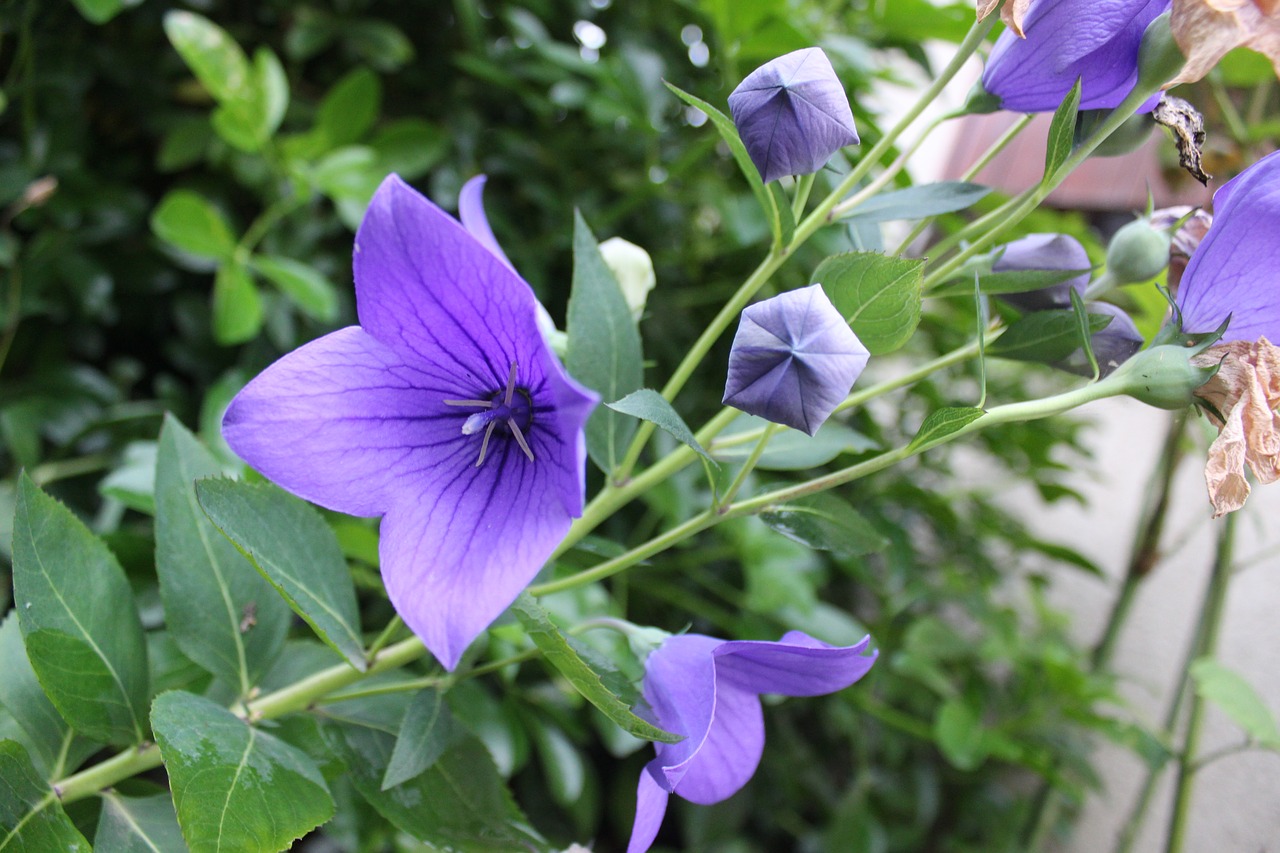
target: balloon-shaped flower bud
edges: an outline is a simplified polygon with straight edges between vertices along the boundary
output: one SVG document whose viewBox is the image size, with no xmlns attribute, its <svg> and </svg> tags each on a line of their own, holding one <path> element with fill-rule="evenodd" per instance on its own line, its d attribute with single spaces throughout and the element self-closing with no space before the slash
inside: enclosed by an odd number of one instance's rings
<svg viewBox="0 0 1280 853">
<path fill-rule="evenodd" d="M 1205 348 L 1201 346 L 1189 347 L 1174 343 L 1150 347 L 1127 361 L 1106 381 L 1124 385 L 1123 393 L 1155 407 L 1170 410 L 1184 409 L 1192 404 L 1194 393 L 1213 376 L 1217 368 L 1202 366 L 1192 359 Z"/>
<path fill-rule="evenodd" d="M 1156 227 L 1151 220 L 1140 218 L 1121 227 L 1112 238 L 1107 250 L 1107 275 L 1114 284 L 1121 285 L 1146 281 L 1156 276 L 1168 266 L 1172 238 L 1167 229 Z"/>
<path fill-rule="evenodd" d="M 651 257 L 644 248 L 619 237 L 612 237 L 600 243 L 599 248 L 603 260 L 616 279 L 634 319 L 639 320 L 647 301 L 648 294 L 657 282 Z"/>
<path fill-rule="evenodd" d="M 869 353 L 817 283 L 749 306 L 743 311 L 731 351 L 723 402 L 748 413 L 813 435 L 842 401 L 866 365 Z"/>
<path fill-rule="evenodd" d="M 1001 294 L 1004 300 L 1023 311 L 1069 308 L 1071 304 L 1069 290 L 1074 289 L 1083 295 L 1089 281 L 1091 264 L 1086 250 L 1075 238 L 1064 234 L 1036 233 L 1006 244 L 992 267 L 993 272 L 1036 271 L 1078 271 L 1079 274 L 1056 284 L 1026 292 Z"/>
<path fill-rule="evenodd" d="M 788 175 L 804 175 L 817 172 L 837 150 L 859 142 L 847 96 L 827 56 L 817 47 L 792 52 L 767 63 L 749 74 L 728 97 L 732 117 L 750 157 L 766 183 Z"/>
</svg>

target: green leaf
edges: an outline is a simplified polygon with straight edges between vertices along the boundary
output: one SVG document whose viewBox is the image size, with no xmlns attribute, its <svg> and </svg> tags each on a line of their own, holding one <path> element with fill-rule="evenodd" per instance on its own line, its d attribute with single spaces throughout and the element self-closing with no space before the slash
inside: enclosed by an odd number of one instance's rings
<svg viewBox="0 0 1280 853">
<path fill-rule="evenodd" d="M 246 268 L 237 262 L 227 262 L 220 267 L 215 277 L 213 299 L 213 331 L 215 340 L 221 345 L 233 345 L 250 340 L 258 334 L 263 322 L 263 308 L 259 292 Z"/>
<path fill-rule="evenodd" d="M 259 130 L 264 140 L 270 137 L 278 128 L 287 110 L 290 96 L 287 77 L 278 57 L 269 48 L 261 47 L 255 51 L 254 64 L 255 103 L 260 106 Z"/>
<path fill-rule="evenodd" d="M 323 274 L 307 264 L 285 257 L 266 255 L 254 255 L 250 261 L 252 268 L 272 283 L 310 317 L 325 322 L 332 322 L 338 316 L 338 299 L 336 290 Z"/>
<path fill-rule="evenodd" d="M 827 420 L 813 437 L 793 429 L 780 429 L 773 437 L 757 462 L 756 467 L 765 470 L 807 470 L 827 463 L 844 453 L 863 453 L 880 449 L 880 445 L 871 438 L 835 420 Z M 770 424 L 763 419 L 743 413 L 738 415 L 712 446 L 712 453 L 715 458 L 730 463 L 745 461 L 754 449 L 755 441 L 736 441 L 733 445 L 724 446 L 725 442 L 733 439 L 741 433 L 761 431 Z"/>
<path fill-rule="evenodd" d="M 922 276 L 923 260 L 915 259 L 891 258 L 874 252 L 859 252 L 831 256 L 824 260 L 812 274 L 811 283 L 820 283 L 830 300 L 847 320 L 859 339 L 872 355 L 886 354 L 900 347 L 911 337 L 920 321 L 922 300 Z"/>
<path fill-rule="evenodd" d="M 180 250 L 196 256 L 220 260 L 229 259 L 235 250 L 236 242 L 229 225 L 224 217 L 203 195 L 189 190 L 174 190 L 165 195 L 151 215 L 151 228 L 158 238 Z"/>
<path fill-rule="evenodd" d="M 134 441 L 125 446 L 123 462 L 99 483 L 99 492 L 104 496 L 118 500 L 130 508 L 149 515 L 155 515 L 154 489 L 157 446 L 155 441 Z"/>
<path fill-rule="evenodd" d="M 1046 161 L 1044 181 L 1050 181 L 1059 169 L 1071 155 L 1074 140 L 1077 115 L 1081 97 L 1081 79 L 1077 78 L 1075 83 L 1055 112 L 1048 133 L 1046 148 Z"/>
<path fill-rule="evenodd" d="M 966 209 L 991 192 L 991 188 L 977 184 L 957 181 L 944 181 L 881 193 L 855 208 L 842 219 L 867 224 L 890 221 L 915 220 Z"/>
<path fill-rule="evenodd" d="M 549 793 L 553 801 L 562 807 L 569 808 L 579 801 L 582 796 L 585 783 L 585 774 L 583 758 L 579 750 L 561 728 L 540 717 L 528 716 L 527 722 L 534 746 L 537 750 Z"/>
<path fill-rule="evenodd" d="M 932 411 L 922 423 L 916 435 L 908 445 L 908 451 L 919 452 L 940 443 L 950 436 L 983 416 L 986 412 L 980 408 L 958 407 L 948 407 Z"/>
<path fill-rule="evenodd" d="M 987 354 L 1007 359 L 1045 363 L 1052 363 L 1062 360 L 1079 348 L 1080 333 L 1077 319 L 1073 310 L 1046 310 L 1026 314 L 1011 324 L 1005 332 L 987 347 Z M 1090 334 L 1094 334 L 1107 326 L 1112 319 L 1109 315 L 1088 314 Z"/>
<path fill-rule="evenodd" d="M 697 441 L 693 433 L 669 402 L 659 393 L 653 389 L 642 388 L 615 402 L 606 404 L 609 408 L 653 423 L 693 450 L 712 465 L 717 464 Z"/>
<path fill-rule="evenodd" d="M 380 109 L 382 90 L 380 81 L 376 74 L 368 68 L 357 67 L 344 76 L 326 93 L 317 110 L 314 131 L 324 139 L 323 151 L 357 142 L 372 127 Z"/>
<path fill-rule="evenodd" d="M 103 24 L 115 17 L 125 6 L 124 0 L 73 0 L 73 3 L 84 18 L 95 24 Z"/>
<path fill-rule="evenodd" d="M 271 484 L 253 484 L 222 479 L 209 479 L 196 482 L 196 494 L 202 508 L 217 527 L 245 554 L 323 641 L 340 654 L 356 669 L 364 672 L 366 665 L 353 582 L 335 535 L 316 509 Z"/>
<path fill-rule="evenodd" d="M 105 853 L 185 853 L 188 849 L 179 827 L 172 799 L 167 793 L 144 797 L 126 797 L 109 790 L 101 793 L 102 808 L 94 840 L 95 847 Z"/>
<path fill-rule="evenodd" d="M 52 790 L 36 771 L 21 745 L 11 740 L 0 740 L 0 850 L 12 850 L 16 853 L 43 853 L 55 851 L 90 851 L 91 847 L 64 812 Z"/>
<path fill-rule="evenodd" d="M 145 639 L 130 587 L 115 556 L 66 507 L 40 490 L 25 474 L 21 475 L 14 529 L 13 579 L 14 600 L 31 665 L 51 701 L 73 728 L 92 738 L 111 743 L 138 743 L 144 738 L 148 679 Z"/>
<path fill-rule="evenodd" d="M 385 173 L 396 173 L 406 180 L 411 180 L 424 174 L 443 159 L 449 152 L 452 141 L 450 135 L 435 125 L 421 119 L 408 118 L 385 124 L 375 133 L 369 142 L 369 147 L 374 150 L 380 169 Z"/>
<path fill-rule="evenodd" d="M 320 771 L 305 753 L 248 723 L 208 699 L 178 690 L 157 696 L 152 708 L 152 727 L 168 774 L 181 830 L 192 852 L 219 851 L 282 850 L 333 816 L 335 806 Z"/>
<path fill-rule="evenodd" d="M 712 105 L 664 80 L 664 85 L 684 102 L 704 113 L 724 140 L 748 183 L 765 218 L 769 221 L 774 242 L 782 245 L 782 225 L 777 208 L 764 184 L 760 173 L 752 161 L 731 118 Z"/>
<path fill-rule="evenodd" d="M 1252 739 L 1261 745 L 1271 749 L 1280 750 L 1280 730 L 1275 717 L 1251 685 L 1239 674 L 1210 658 L 1201 658 L 1193 663 L 1190 670 L 1198 695 L 1216 705 Z"/>
<path fill-rule="evenodd" d="M 589 388 L 598 392 L 605 402 L 618 401 L 640 388 L 643 378 L 641 342 L 633 319 L 619 285 L 600 254 L 596 239 L 579 213 L 575 212 L 573 280 L 567 315 L 568 347 L 566 365 L 571 375 Z M 594 411 L 586 426 L 587 449 L 594 463 L 609 474 L 617 467 L 635 430 L 635 420 L 602 405 Z"/>
<path fill-rule="evenodd" d="M 858 556 L 881 551 L 889 545 L 889 540 L 878 531 L 847 502 L 832 494 L 817 494 L 767 509 L 759 514 L 761 518 L 770 528 L 786 537 L 814 549 L 828 551 L 847 556 Z"/>
<path fill-rule="evenodd" d="M 380 787 L 385 791 L 416 777 L 431 767 L 445 751 L 466 736 L 464 731 L 455 721 L 439 690 L 428 688 L 416 693 L 404 717 Z"/>
<path fill-rule="evenodd" d="M 979 274 L 979 292 L 988 295 L 997 295 L 1009 293 L 1020 293 L 1040 290 L 1069 280 L 1083 274 L 1090 273 L 1089 268 L 1079 270 L 1011 270 Z M 974 292 L 973 276 L 971 270 L 962 277 L 948 282 L 930 292 L 930 296 L 961 296 L 972 297 Z"/>
<path fill-rule="evenodd" d="M 943 704 L 934 720 L 933 732 L 936 743 L 949 762 L 958 769 L 966 771 L 975 769 L 982 764 L 989 753 L 989 743 L 979 715 L 960 697 L 952 697 Z"/>
<path fill-rule="evenodd" d="M 681 736 L 664 731 L 633 714 L 629 707 L 606 685 L 603 679 L 617 676 L 617 671 L 601 671 L 600 661 L 594 666 L 586 661 L 551 621 L 545 610 L 526 594 L 522 594 L 512 606 L 531 639 L 543 653 L 547 661 L 566 678 L 573 687 L 610 719 L 631 734 L 647 740 L 674 743 L 681 741 Z"/>
<path fill-rule="evenodd" d="M 156 474 L 156 566 L 169 632 L 183 654 L 245 695 L 280 655 L 292 616 L 288 605 L 224 536 L 214 527 L 196 501 L 195 479 L 222 474 L 218 461 L 177 419 L 167 415 L 160 437 Z"/>
<path fill-rule="evenodd" d="M 163 22 L 164 30 L 170 41 L 196 77 L 218 102 L 236 101 L 253 86 L 253 72 L 246 56 L 238 44 L 221 28 L 206 18 L 188 11 L 172 10 L 165 14 Z"/>
</svg>

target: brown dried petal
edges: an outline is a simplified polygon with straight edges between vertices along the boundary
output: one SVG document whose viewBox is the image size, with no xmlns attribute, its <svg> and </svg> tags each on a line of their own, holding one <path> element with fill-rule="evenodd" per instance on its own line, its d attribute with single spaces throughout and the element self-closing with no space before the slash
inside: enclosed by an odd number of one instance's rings
<svg viewBox="0 0 1280 853">
<path fill-rule="evenodd" d="M 1280 0 L 1173 0 L 1171 28 L 1179 47 L 1187 57 L 1187 62 L 1179 76 L 1165 87 L 1199 80 L 1212 69 L 1223 55 L 1241 45 L 1269 57 L 1280 77 Z"/>
<path fill-rule="evenodd" d="M 1001 12 L 1001 19 L 1017 36 L 1025 38 L 1023 23 L 1029 8 L 1031 0 L 1008 0 Z M 976 8 L 977 20 L 981 21 L 999 5 L 1000 0 L 977 0 Z"/>
</svg>

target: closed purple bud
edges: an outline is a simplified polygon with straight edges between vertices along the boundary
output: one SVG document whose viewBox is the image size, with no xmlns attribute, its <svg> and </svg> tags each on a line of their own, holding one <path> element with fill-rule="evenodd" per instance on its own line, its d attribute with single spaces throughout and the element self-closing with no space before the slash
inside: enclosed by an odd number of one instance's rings
<svg viewBox="0 0 1280 853">
<path fill-rule="evenodd" d="M 804 175 L 817 172 L 837 150 L 859 142 L 847 96 L 827 56 L 817 47 L 792 52 L 767 63 L 749 74 L 728 97 L 732 117 L 750 157 L 766 183 L 788 175 Z"/>
<path fill-rule="evenodd" d="M 1069 308 L 1071 304 L 1069 292 L 1074 287 L 1082 296 L 1089 281 L 1091 264 L 1085 248 L 1074 238 L 1067 234 L 1032 234 L 1014 241 L 1003 247 L 1003 252 L 991 268 L 995 272 L 1030 271 L 1055 271 L 1084 270 L 1079 275 L 1051 286 L 1027 292 L 1001 294 L 1002 299 L 1023 311 L 1034 311 L 1058 308 Z"/>
<path fill-rule="evenodd" d="M 842 401 L 865 366 L 870 354 L 817 283 L 749 306 L 743 312 L 732 346 L 723 402 L 748 413 L 813 435 Z"/>
<path fill-rule="evenodd" d="M 1275 281 L 1280 264 L 1280 151 L 1264 157 L 1215 192 L 1213 222 L 1189 261 L 1178 288 L 1177 304 L 1182 314 L 1184 330 L 1188 332 L 1211 332 L 1230 316 L 1231 321 L 1221 341 L 1280 340 L 1280 288 Z"/>
<path fill-rule="evenodd" d="M 1099 367 L 1100 377 L 1106 377 L 1140 350 L 1145 342 L 1133 321 L 1124 310 L 1113 304 L 1104 302 L 1091 302 L 1086 305 L 1086 313 L 1093 315 L 1104 315 L 1112 318 L 1108 325 L 1091 336 L 1090 343 Z M 1084 375 L 1091 375 L 1091 368 L 1087 363 L 1082 350 L 1078 350 L 1057 367 Z"/>
<path fill-rule="evenodd" d="M 1082 84 L 1080 109 L 1110 109 L 1118 106 L 1137 84 L 1139 50 L 1145 29 L 1171 5 L 1171 0 L 1033 0 L 1024 21 L 1025 39 L 1008 30 L 996 41 L 981 78 L 986 91 L 1000 98 L 1002 109 L 1020 112 L 1054 112 L 1079 78 Z M 1151 98 L 1140 111 L 1151 111 L 1159 96 Z"/>
</svg>

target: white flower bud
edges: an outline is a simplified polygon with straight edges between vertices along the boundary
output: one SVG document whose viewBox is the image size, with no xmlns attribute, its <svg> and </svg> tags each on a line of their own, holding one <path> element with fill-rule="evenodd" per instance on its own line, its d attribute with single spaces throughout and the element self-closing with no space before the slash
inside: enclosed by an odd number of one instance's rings
<svg viewBox="0 0 1280 853">
<path fill-rule="evenodd" d="M 638 321 L 644 309 L 648 294 L 655 286 L 656 278 L 651 258 L 644 249 L 622 238 L 613 237 L 599 244 L 599 248 L 605 263 L 618 281 L 627 304 L 631 311 L 634 319 Z"/>
</svg>

